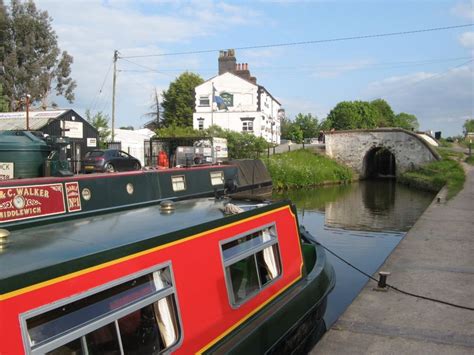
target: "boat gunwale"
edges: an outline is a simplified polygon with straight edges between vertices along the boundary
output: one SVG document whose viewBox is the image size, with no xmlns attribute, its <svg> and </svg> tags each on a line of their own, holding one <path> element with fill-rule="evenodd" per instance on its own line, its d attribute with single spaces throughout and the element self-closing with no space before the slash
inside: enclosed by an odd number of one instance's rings
<svg viewBox="0 0 474 355">
<path fill-rule="evenodd" d="M 115 247 L 68 260 L 23 273 L 0 279 L 0 300 L 10 298 L 9 294 L 16 293 L 23 289 L 33 287 L 44 282 L 78 272 L 104 264 L 110 263 L 120 259 L 149 251 L 174 242 L 185 242 L 186 239 L 200 234 L 209 232 L 217 228 L 225 228 L 230 225 L 246 219 L 272 212 L 287 207 L 291 209 L 292 213 L 291 204 L 288 200 L 282 200 L 268 205 L 251 210 L 198 224 L 178 230 L 135 241 L 131 243 Z"/>
</svg>

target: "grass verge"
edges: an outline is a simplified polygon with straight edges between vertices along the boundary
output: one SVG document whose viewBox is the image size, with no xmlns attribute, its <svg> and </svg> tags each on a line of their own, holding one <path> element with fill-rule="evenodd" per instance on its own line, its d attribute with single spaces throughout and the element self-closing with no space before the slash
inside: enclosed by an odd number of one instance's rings
<svg viewBox="0 0 474 355">
<path fill-rule="evenodd" d="M 273 187 L 279 190 L 317 186 L 332 183 L 338 183 L 349 182 L 353 176 L 352 171 L 348 168 L 325 156 L 315 154 L 307 150 L 300 150 L 274 155 L 264 159 L 264 161 L 269 171 L 273 181 Z"/>
<path fill-rule="evenodd" d="M 450 153 L 440 149 L 439 152 L 442 157 L 441 160 L 432 162 L 425 165 L 418 169 L 406 172 L 399 177 L 398 181 L 404 184 L 417 188 L 436 192 L 446 185 L 448 189 L 447 199 L 454 197 L 463 187 L 465 179 L 465 174 L 461 165 L 457 159 L 457 154 L 454 156 Z"/>
<path fill-rule="evenodd" d="M 467 157 L 465 161 L 467 163 L 471 165 L 474 165 L 474 156 L 469 156 L 471 157 Z"/>
</svg>

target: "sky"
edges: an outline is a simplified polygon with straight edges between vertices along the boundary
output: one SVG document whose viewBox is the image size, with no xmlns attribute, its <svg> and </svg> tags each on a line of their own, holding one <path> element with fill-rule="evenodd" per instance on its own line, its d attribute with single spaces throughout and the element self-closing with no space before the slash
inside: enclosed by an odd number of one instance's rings
<svg viewBox="0 0 474 355">
<path fill-rule="evenodd" d="M 186 70 L 196 73 L 206 80 L 217 74 L 218 50 L 273 44 L 311 41 L 433 28 L 474 23 L 473 0 L 412 0 L 394 0 L 236 1 L 142 1 L 112 0 L 104 1 L 82 0 L 36 0 L 37 6 L 52 17 L 60 48 L 73 56 L 72 76 L 77 82 L 76 99 L 73 105 L 58 97 L 51 98 L 61 107 L 72 108 L 82 115 L 89 108 L 93 113 L 101 111 L 111 116 L 112 78 L 112 62 L 114 49 L 121 53 L 117 65 L 116 127 L 127 126 L 142 127 L 149 119 L 144 115 L 150 111 L 155 90 L 159 93 L 168 88 L 170 82 Z M 252 49 L 236 50 L 237 63 L 248 63 L 252 76 L 282 103 L 290 120 L 298 113 L 310 113 L 322 120 L 339 101 L 385 99 L 396 113 L 405 112 L 417 115 L 421 130 L 442 131 L 443 137 L 461 134 L 464 120 L 474 118 L 474 26 L 455 29 L 385 37 Z M 216 50 L 207 53 L 164 55 L 163 54 Z"/>
</svg>

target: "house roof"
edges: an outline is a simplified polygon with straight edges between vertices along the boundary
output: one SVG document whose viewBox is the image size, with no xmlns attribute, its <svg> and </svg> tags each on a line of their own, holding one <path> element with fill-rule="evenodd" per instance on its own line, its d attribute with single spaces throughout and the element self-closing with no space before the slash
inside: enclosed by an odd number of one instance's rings
<svg viewBox="0 0 474 355">
<path fill-rule="evenodd" d="M 282 104 L 263 86 L 261 85 L 258 85 L 259 88 L 264 90 L 272 99 L 280 105 Z"/>
<path fill-rule="evenodd" d="M 202 83 L 203 84 L 198 85 L 198 87 L 211 81 L 217 78 L 218 77 L 223 76 L 227 74 L 229 74 L 246 82 L 250 84 L 258 87 L 259 85 L 256 84 L 250 81 L 235 74 L 231 72 L 225 72 L 225 73 L 218 75 L 214 76 Z"/>
<path fill-rule="evenodd" d="M 45 126 L 51 121 L 59 117 L 70 110 L 61 110 L 37 111 L 29 111 L 29 128 L 32 130 L 38 130 Z M 26 130 L 26 112 L 4 112 L 0 114 L 0 130 Z"/>
</svg>

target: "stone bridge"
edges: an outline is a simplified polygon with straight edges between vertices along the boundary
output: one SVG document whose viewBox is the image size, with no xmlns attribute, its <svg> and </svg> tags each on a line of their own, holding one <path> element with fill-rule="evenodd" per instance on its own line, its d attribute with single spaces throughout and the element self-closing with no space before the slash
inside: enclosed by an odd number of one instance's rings
<svg viewBox="0 0 474 355">
<path fill-rule="evenodd" d="M 428 162 L 441 159 L 439 155 L 434 148 L 423 139 L 413 132 L 402 129 L 392 128 L 381 128 L 370 130 L 354 130 L 326 132 L 326 154 L 331 157 L 352 168 L 359 173 L 361 178 L 366 178 L 382 176 L 396 176 L 410 169 L 418 167 Z"/>
</svg>

